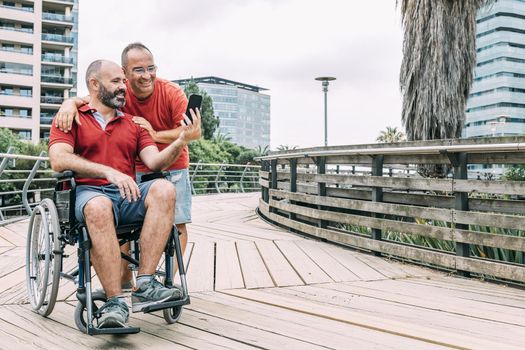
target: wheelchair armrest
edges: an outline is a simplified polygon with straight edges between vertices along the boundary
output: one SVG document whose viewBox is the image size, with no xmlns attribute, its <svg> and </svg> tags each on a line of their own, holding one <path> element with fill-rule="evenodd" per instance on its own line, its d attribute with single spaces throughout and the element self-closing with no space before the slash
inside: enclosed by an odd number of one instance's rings
<svg viewBox="0 0 525 350">
<path fill-rule="evenodd" d="M 74 175 L 73 171 L 69 170 L 65 170 L 67 171 L 59 172 L 54 172 L 52 176 L 58 180 L 66 180 L 74 177 Z"/>
<path fill-rule="evenodd" d="M 145 174 L 141 177 L 141 182 L 145 182 L 160 178 L 167 178 L 169 175 L 169 171 L 165 171 L 161 172 L 156 172 Z"/>
</svg>

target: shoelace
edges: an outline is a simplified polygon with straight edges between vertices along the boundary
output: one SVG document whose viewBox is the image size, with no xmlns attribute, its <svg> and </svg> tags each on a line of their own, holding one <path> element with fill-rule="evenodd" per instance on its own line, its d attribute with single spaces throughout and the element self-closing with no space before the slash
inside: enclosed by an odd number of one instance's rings
<svg viewBox="0 0 525 350">
<path fill-rule="evenodd" d="M 95 316 L 97 317 L 101 317 L 103 311 L 113 306 L 116 306 L 122 309 L 123 309 L 123 307 L 119 301 L 112 298 L 107 302 L 95 312 Z"/>
</svg>

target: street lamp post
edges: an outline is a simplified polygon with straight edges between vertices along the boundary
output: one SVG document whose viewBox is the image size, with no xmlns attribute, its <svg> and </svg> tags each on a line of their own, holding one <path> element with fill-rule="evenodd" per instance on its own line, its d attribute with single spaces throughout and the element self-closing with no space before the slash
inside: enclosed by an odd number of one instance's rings
<svg viewBox="0 0 525 350">
<path fill-rule="evenodd" d="M 329 81 L 332 81 L 337 79 L 334 77 L 318 77 L 314 79 L 322 82 L 323 89 L 324 95 L 324 146 L 328 146 L 327 127 L 327 96 Z"/>
</svg>

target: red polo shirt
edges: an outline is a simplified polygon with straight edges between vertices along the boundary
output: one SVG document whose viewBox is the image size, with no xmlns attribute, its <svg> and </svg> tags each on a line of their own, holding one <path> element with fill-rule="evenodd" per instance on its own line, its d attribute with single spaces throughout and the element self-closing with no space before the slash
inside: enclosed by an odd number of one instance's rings
<svg viewBox="0 0 525 350">
<path fill-rule="evenodd" d="M 146 130 L 141 128 L 131 120 L 132 116 L 127 114 L 112 118 L 107 124 L 104 131 L 93 115 L 96 110 L 87 105 L 83 105 L 78 110 L 81 126 L 73 123 L 71 131 L 65 133 L 56 127 L 53 121 L 50 134 L 49 147 L 58 143 L 65 143 L 71 145 L 74 149 L 74 153 L 90 161 L 111 167 L 135 179 L 135 160 L 143 148 L 156 145 Z M 82 178 L 76 177 L 77 184 L 82 185 L 104 186 L 110 184 L 106 179 Z"/>
<path fill-rule="evenodd" d="M 160 78 L 155 78 L 153 94 L 143 100 L 137 99 L 133 94 L 129 82 L 127 83 L 126 104 L 123 108 L 123 111 L 134 116 L 140 116 L 146 119 L 152 126 L 154 130 L 159 131 L 174 129 L 179 127 L 187 107 L 188 101 L 181 87 L 174 83 Z M 186 145 L 177 159 L 167 170 L 175 170 L 188 168 L 189 164 L 189 155 L 188 148 Z M 152 172 L 137 158 L 136 170 L 140 172 Z M 170 144 L 157 143 L 157 147 L 161 151 Z"/>
</svg>

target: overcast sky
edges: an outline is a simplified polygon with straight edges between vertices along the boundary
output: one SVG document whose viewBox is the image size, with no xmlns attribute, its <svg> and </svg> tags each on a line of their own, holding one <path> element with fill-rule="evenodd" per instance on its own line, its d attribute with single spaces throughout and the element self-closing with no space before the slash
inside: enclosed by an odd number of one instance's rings
<svg viewBox="0 0 525 350">
<path fill-rule="evenodd" d="M 95 59 L 104 58 L 119 62 L 122 49 L 130 42 L 140 41 L 150 48 L 159 67 L 158 76 L 169 80 L 212 75 L 266 88 L 271 96 L 271 145 L 273 149 L 280 145 L 296 145 L 301 147 L 320 146 L 324 144 L 324 113 L 321 83 L 313 79 L 318 76 L 334 76 L 338 79 L 330 84 L 328 96 L 328 145 L 338 145 L 373 142 L 381 130 L 388 126 L 401 126 L 400 116 L 401 100 L 398 81 L 402 46 L 402 31 L 399 13 L 393 0 L 176 0 L 81 0 L 79 14 L 79 95 L 87 94 L 83 79 L 87 65 Z"/>
</svg>

